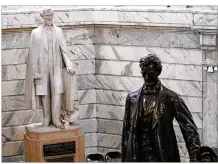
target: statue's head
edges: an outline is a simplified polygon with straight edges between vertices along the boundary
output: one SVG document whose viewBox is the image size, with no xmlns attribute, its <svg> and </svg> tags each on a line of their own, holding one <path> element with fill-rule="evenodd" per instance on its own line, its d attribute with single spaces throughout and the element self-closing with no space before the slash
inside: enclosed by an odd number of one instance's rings
<svg viewBox="0 0 218 164">
<path fill-rule="evenodd" d="M 158 76 L 159 76 L 162 70 L 161 60 L 155 55 L 153 54 L 149 54 L 146 56 L 141 58 L 139 63 L 140 63 L 141 72 L 143 77 L 146 84 L 151 84 L 156 81 L 158 80 Z"/>
<path fill-rule="evenodd" d="M 44 21 L 45 24 L 47 25 L 51 25 L 53 22 L 54 11 L 50 8 L 45 8 L 47 9 L 43 9 L 41 13 L 40 14 L 40 15 Z"/>
</svg>

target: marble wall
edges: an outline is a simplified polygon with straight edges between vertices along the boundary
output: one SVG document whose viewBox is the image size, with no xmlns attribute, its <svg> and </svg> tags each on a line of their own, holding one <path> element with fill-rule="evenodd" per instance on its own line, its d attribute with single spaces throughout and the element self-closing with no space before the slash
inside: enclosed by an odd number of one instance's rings
<svg viewBox="0 0 218 164">
<path fill-rule="evenodd" d="M 64 6 L 56 9 L 56 16 L 57 24 L 63 28 L 67 43 L 71 60 L 75 64 L 78 78 L 79 96 L 78 104 L 80 111 L 80 123 L 85 134 L 85 147 L 86 155 L 93 153 L 100 153 L 105 154 L 110 151 L 120 151 L 121 145 L 122 121 L 127 93 L 141 87 L 143 83 L 138 62 L 141 57 L 150 53 L 154 53 L 162 59 L 163 66 L 163 70 L 160 78 L 163 84 L 181 95 L 191 112 L 198 128 L 202 143 L 218 147 L 217 142 L 218 136 L 212 136 L 214 130 L 218 132 L 216 119 L 217 113 L 217 104 L 216 100 L 217 94 L 217 74 L 209 74 L 203 71 L 202 62 L 206 57 L 217 61 L 216 34 L 205 35 L 198 29 L 216 29 L 215 24 L 217 20 L 214 15 L 215 11 L 206 12 L 200 11 L 165 9 L 134 8 L 116 7 L 101 8 L 95 7 L 83 7 L 83 9 L 70 7 L 63 10 Z M 27 12 L 22 9 L 17 11 L 15 6 L 14 13 L 10 10 L 3 12 L 2 53 L 2 138 L 3 161 L 16 161 L 23 160 L 23 133 L 25 125 L 35 122 L 40 122 L 42 114 L 41 108 L 35 111 L 24 107 L 24 84 L 26 65 L 26 61 L 28 54 L 30 31 L 40 23 L 39 15 L 35 11 Z M 188 153 L 179 126 L 175 120 L 174 125 L 182 161 L 188 162 Z"/>
</svg>

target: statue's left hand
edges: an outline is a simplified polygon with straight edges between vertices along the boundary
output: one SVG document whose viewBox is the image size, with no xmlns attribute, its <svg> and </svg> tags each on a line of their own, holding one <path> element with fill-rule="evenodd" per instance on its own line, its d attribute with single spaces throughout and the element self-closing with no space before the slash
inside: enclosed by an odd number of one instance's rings
<svg viewBox="0 0 218 164">
<path fill-rule="evenodd" d="M 75 76 L 75 71 L 71 68 L 67 68 L 67 72 L 73 76 L 74 74 Z"/>
</svg>

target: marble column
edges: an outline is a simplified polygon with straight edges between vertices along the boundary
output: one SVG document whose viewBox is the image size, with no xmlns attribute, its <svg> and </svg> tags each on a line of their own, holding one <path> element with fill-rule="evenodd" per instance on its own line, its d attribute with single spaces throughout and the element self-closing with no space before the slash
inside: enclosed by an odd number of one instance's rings
<svg viewBox="0 0 218 164">
<path fill-rule="evenodd" d="M 218 63 L 218 54 L 217 39 L 217 35 L 212 33 L 205 33 L 201 34 L 200 39 L 201 48 L 203 52 L 203 63 L 204 63 L 209 60 L 209 65 L 208 63 L 202 68 L 203 70 L 203 122 L 202 145 L 205 145 L 213 147 L 218 147 L 218 71 L 216 70 L 212 70 L 212 67 L 209 69 L 214 72 L 209 72 L 207 68 L 207 71 L 206 68 L 207 66 L 211 66 L 211 63 Z"/>
</svg>

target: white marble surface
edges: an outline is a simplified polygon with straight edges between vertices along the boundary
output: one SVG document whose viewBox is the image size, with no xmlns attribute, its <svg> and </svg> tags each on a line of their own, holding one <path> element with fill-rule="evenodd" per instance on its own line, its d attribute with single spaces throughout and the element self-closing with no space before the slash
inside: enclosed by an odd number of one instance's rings
<svg viewBox="0 0 218 164">
<path fill-rule="evenodd" d="M 2 126 L 5 127 L 20 125 L 25 125 L 33 123 L 38 123 L 42 121 L 42 110 L 40 109 L 36 109 L 38 110 L 24 110 L 8 112 L 3 112 L 2 115 Z"/>
<path fill-rule="evenodd" d="M 191 25 L 192 27 L 192 14 L 190 13 L 172 13 L 154 12 L 119 12 L 119 22 L 134 22 L 141 23 L 141 22 L 150 24 L 154 23 L 171 25 L 172 26 L 176 24 L 178 24 L 183 27 L 186 26 L 190 27 Z"/>
<path fill-rule="evenodd" d="M 200 42 L 201 46 L 216 47 L 216 41 L 217 43 L 216 39 L 216 35 L 214 34 L 204 34 L 200 35 Z"/>
<path fill-rule="evenodd" d="M 98 124 L 97 128 L 97 132 L 99 133 L 110 134 L 121 135 L 122 133 L 123 122 L 121 121 L 113 120 L 101 119 L 97 119 L 97 124 Z"/>
<path fill-rule="evenodd" d="M 97 137 L 97 133 L 88 133 L 84 135 L 85 148 L 89 147 L 93 147 L 98 145 L 98 144 L 97 140 L 98 142 Z"/>
<path fill-rule="evenodd" d="M 130 23 L 137 25 L 141 23 L 148 26 L 154 26 L 183 27 L 203 26 L 208 25 L 214 25 L 216 21 L 214 17 L 217 13 L 209 7 L 205 12 L 202 8 L 189 8 L 173 7 L 169 8 L 165 7 L 149 6 L 93 6 L 54 6 L 55 14 L 55 22 L 60 25 L 89 24 L 117 24 L 121 25 L 123 22 L 127 25 L 130 25 Z M 41 21 L 39 14 L 39 12 L 44 6 L 37 6 L 21 7 L 19 8 L 15 6 L 13 7 L 7 7 L 3 8 L 3 14 L 2 18 L 3 22 L 2 27 L 5 28 L 33 27 L 37 26 Z"/>
<path fill-rule="evenodd" d="M 2 143 L 2 156 L 10 156 L 19 155 L 23 155 L 24 153 L 24 145 L 23 141 L 16 141 L 12 142 L 6 142 Z"/>
<path fill-rule="evenodd" d="M 96 104 L 89 104 L 85 105 L 80 105 L 79 108 L 80 109 L 79 112 L 79 118 L 82 119 L 96 118 L 96 112 L 97 114 L 96 108 Z"/>
<path fill-rule="evenodd" d="M 141 70 L 139 66 L 139 62 L 116 61 L 107 61 L 97 60 L 96 63 L 96 73 L 100 74 L 115 75 L 134 76 L 141 77 Z M 167 64 L 163 63 L 162 66 L 162 72 L 160 76 L 160 78 L 187 80 L 191 80 L 202 81 L 202 68 L 201 66 L 187 65 L 171 64 Z"/>
<path fill-rule="evenodd" d="M 81 127 L 82 132 L 85 133 L 96 133 L 97 131 L 97 120 L 93 118 L 94 119 L 88 119 L 80 120 L 78 121 Z"/>
<path fill-rule="evenodd" d="M 79 95 L 79 104 L 83 104 L 96 103 L 96 90 L 94 89 L 90 89 L 88 90 L 80 90 L 78 91 Z"/>
<path fill-rule="evenodd" d="M 6 96 L 2 97 L 2 110 L 3 112 L 10 111 L 18 110 L 22 110 L 26 109 L 24 103 L 24 95 L 19 95 L 21 96 Z"/>
<path fill-rule="evenodd" d="M 2 49 L 21 48 L 28 48 L 29 46 L 30 32 L 23 32 L 21 33 L 2 33 Z"/>
<path fill-rule="evenodd" d="M 3 81 L 10 80 L 18 80 L 25 79 L 26 73 L 26 65 L 24 64 L 20 64 L 22 65 L 12 65 L 2 66 L 2 79 Z"/>
<path fill-rule="evenodd" d="M 95 32 L 99 35 L 96 36 L 96 44 L 116 45 L 131 46 L 160 47 L 173 48 L 173 47 L 182 48 L 200 48 L 199 43 L 199 36 L 191 32 L 186 33 L 178 32 L 164 32 L 148 30 L 126 29 L 108 29 L 96 28 Z"/>
<path fill-rule="evenodd" d="M 2 65 L 20 64 L 25 64 L 26 62 L 29 50 L 26 48 L 24 49 L 10 49 L 2 50 L 1 53 L 1 59 Z"/>
<path fill-rule="evenodd" d="M 87 44 L 85 45 L 74 45 L 68 46 L 68 49 L 70 53 L 70 56 L 69 56 L 71 60 L 83 60 L 94 59 L 95 57 L 95 45 L 91 44 Z"/>
<path fill-rule="evenodd" d="M 218 17 L 217 18 L 218 13 L 217 12 L 213 14 L 194 14 L 194 25 L 203 26 L 213 26 L 217 27 Z"/>
<path fill-rule="evenodd" d="M 121 148 L 121 136 L 119 135 L 114 135 L 108 134 L 98 133 L 98 146 L 101 147 L 105 147 L 119 149 Z"/>
<path fill-rule="evenodd" d="M 182 64 L 201 65 L 202 61 L 202 50 L 198 49 L 193 49 L 173 48 L 152 47 L 133 46 L 105 45 L 97 45 L 96 48 L 96 58 L 99 59 L 109 60 L 124 61 L 134 61 L 139 62 L 140 58 L 145 56 L 151 53 L 156 55 L 160 58 L 163 63 L 180 64 Z"/>
<path fill-rule="evenodd" d="M 24 139 L 24 135 L 23 134 L 25 131 L 25 126 L 23 125 L 19 126 L 9 127 L 3 127 L 2 130 L 2 141 L 15 141 L 22 140 Z"/>
<path fill-rule="evenodd" d="M 15 95 L 19 95 L 24 94 L 24 80 L 16 80 L 12 81 L 3 81 L 2 84 L 2 96 Z"/>
</svg>

